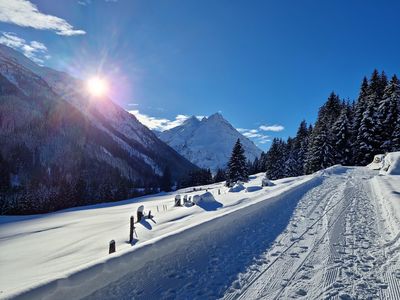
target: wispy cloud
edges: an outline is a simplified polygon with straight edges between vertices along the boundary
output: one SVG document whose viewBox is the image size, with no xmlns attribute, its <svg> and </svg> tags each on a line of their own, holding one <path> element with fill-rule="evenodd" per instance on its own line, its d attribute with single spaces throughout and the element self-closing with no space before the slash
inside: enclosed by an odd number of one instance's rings
<svg viewBox="0 0 400 300">
<path fill-rule="evenodd" d="M 92 3 L 92 0 L 78 0 L 78 4 L 85 6 L 86 6 Z M 119 0 L 103 0 L 106 2 L 116 2 Z"/>
<path fill-rule="evenodd" d="M 279 132 L 284 130 L 285 129 L 284 126 L 275 124 L 276 125 L 262 125 L 258 128 L 263 131 Z"/>
<path fill-rule="evenodd" d="M 270 136 L 267 135 L 260 132 L 259 129 L 252 129 L 238 128 L 236 129 L 246 137 L 252 140 L 257 144 L 266 144 L 266 143 L 271 141 Z"/>
<path fill-rule="evenodd" d="M 27 0 L 0 0 L 0 22 L 3 22 L 13 24 L 24 27 L 29 27 L 42 30 L 50 30 L 55 32 L 59 35 L 69 36 L 85 34 L 85 31 L 73 29 L 73 26 L 63 19 L 58 17 L 40 12 L 36 5 Z"/>
<path fill-rule="evenodd" d="M 131 110 L 130 113 L 134 115 L 140 122 L 152 130 L 163 131 L 176 127 L 182 124 L 186 120 L 191 117 L 190 116 L 181 114 L 177 115 L 174 120 L 172 120 L 164 118 L 158 118 L 154 117 L 144 114 L 140 113 L 139 110 Z"/>
<path fill-rule="evenodd" d="M 44 60 L 50 58 L 47 52 L 47 47 L 43 43 L 36 41 L 27 42 L 27 41 L 15 35 L 15 33 L 9 32 L 2 32 L 0 36 L 0 43 L 7 46 L 20 51 L 26 56 L 41 66 L 44 62 Z"/>
</svg>

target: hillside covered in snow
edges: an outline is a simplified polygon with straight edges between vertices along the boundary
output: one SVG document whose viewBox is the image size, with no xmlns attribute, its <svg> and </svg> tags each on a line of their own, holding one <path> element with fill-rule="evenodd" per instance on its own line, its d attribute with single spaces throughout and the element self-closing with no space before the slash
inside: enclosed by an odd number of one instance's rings
<svg viewBox="0 0 400 300">
<path fill-rule="evenodd" d="M 262 151 L 251 141 L 239 132 L 218 112 L 208 117 L 205 117 L 201 120 L 194 116 L 188 119 L 181 125 L 165 131 L 157 133 L 160 138 L 191 162 L 202 168 L 208 168 L 215 172 L 218 168 L 225 169 L 235 143 L 239 138 L 243 146 L 247 159 L 252 162 L 259 157 Z"/>
<path fill-rule="evenodd" d="M 79 205 L 114 200 L 126 199 L 134 195 L 133 187 L 157 188 L 164 171 L 168 166 L 175 181 L 188 172 L 197 168 L 156 136 L 153 132 L 143 125 L 133 116 L 106 97 L 95 99 L 89 94 L 83 82 L 73 78 L 67 74 L 39 66 L 20 53 L 4 45 L 0 45 L 0 163 L 5 184 L 5 199 L 0 208 L 2 214 L 42 212 Z"/>
</svg>

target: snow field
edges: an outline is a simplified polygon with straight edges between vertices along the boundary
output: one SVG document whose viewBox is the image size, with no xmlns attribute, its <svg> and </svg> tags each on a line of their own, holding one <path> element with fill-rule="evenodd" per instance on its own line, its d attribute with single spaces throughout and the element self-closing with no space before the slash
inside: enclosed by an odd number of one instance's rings
<svg viewBox="0 0 400 300">
<path fill-rule="evenodd" d="M 48 299 L 81 298 L 99 290 L 106 295 L 112 281 L 132 283 L 132 276 L 139 287 L 138 295 L 148 296 L 156 291 L 154 285 L 164 287 L 155 294 L 164 294 L 174 286 L 176 292 L 182 288 L 182 282 L 172 284 L 167 280 L 170 268 L 174 261 L 171 257 L 179 257 L 176 264 L 184 266 L 186 261 L 180 257 L 187 257 L 186 264 L 192 265 L 194 277 L 186 276 L 188 283 L 205 281 L 211 275 L 207 272 L 205 261 L 208 261 L 210 247 L 217 247 L 225 237 L 229 242 L 237 239 L 248 244 L 239 265 L 245 266 L 250 261 L 248 255 L 252 250 L 251 243 L 240 234 L 240 227 L 251 232 L 258 226 L 246 227 L 258 210 L 268 211 L 273 203 L 280 203 L 286 206 L 285 194 L 294 193 L 303 186 L 307 191 L 320 176 L 314 175 L 276 181 L 276 186 L 250 192 L 228 193 L 226 188 L 220 183 L 202 188 L 209 190 L 221 206 L 210 210 L 199 206 L 187 207 L 174 207 L 174 194 L 158 195 L 120 202 L 77 208 L 40 216 L 0 217 L 0 249 L 1 255 L 0 282 L 0 298 L 16 297 L 22 299 Z M 133 246 L 128 243 L 129 219 L 140 205 L 145 205 L 145 215 L 150 208 L 155 221 L 147 220 L 135 225 L 138 239 Z M 260 244 L 255 249 L 261 253 L 280 231 L 284 229 L 290 216 L 290 211 L 276 204 L 275 215 L 282 210 L 287 221 L 267 234 L 267 238 L 259 231 L 260 237 L 250 236 Z M 235 264 L 231 265 L 232 269 L 227 268 L 228 264 L 225 260 L 223 264 L 217 264 L 223 270 L 230 272 L 231 276 L 223 275 L 216 282 L 227 285 L 237 272 Z M 247 188 L 261 185 L 262 174 L 251 177 L 250 182 L 245 184 Z M 108 243 L 112 238 L 116 241 L 117 253 L 108 256 Z M 203 290 L 216 292 L 216 288 L 202 284 Z M 269 222 L 262 221 L 274 228 L 274 215 L 270 215 Z M 140 281 L 137 276 L 138 272 L 148 279 Z M 189 286 L 180 292 L 193 293 Z M 223 251 L 214 261 L 223 261 L 222 257 Z M 236 249 L 232 244 L 226 251 Z M 203 192 L 190 192 L 190 195 L 198 194 Z M 199 278 L 199 274 L 207 274 Z M 222 192 L 219 196 L 218 189 Z M 224 294 L 219 290 L 219 295 Z M 168 210 L 162 210 L 166 206 Z"/>
</svg>

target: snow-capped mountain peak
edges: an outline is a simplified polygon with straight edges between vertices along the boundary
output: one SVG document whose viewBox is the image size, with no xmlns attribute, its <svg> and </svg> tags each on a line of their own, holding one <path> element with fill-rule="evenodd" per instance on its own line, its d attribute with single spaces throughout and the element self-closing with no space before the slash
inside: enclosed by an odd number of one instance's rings
<svg viewBox="0 0 400 300">
<path fill-rule="evenodd" d="M 203 168 L 209 168 L 214 172 L 219 168 L 225 168 L 229 159 L 234 144 L 239 137 L 245 150 L 246 157 L 252 161 L 261 154 L 261 150 L 251 141 L 239 132 L 219 113 L 214 113 L 208 117 L 204 117 L 201 121 L 195 116 L 189 118 L 181 125 L 163 132 L 158 133 L 159 137 L 191 162 Z"/>
</svg>

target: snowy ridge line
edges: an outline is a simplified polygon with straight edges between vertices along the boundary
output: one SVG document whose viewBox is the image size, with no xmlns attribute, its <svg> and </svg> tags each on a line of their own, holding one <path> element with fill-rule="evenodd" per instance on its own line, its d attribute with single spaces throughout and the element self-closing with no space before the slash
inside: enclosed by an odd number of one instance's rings
<svg viewBox="0 0 400 300">
<path fill-rule="evenodd" d="M 227 297 L 227 299 L 241 299 L 249 288 L 267 271 L 288 251 L 295 245 L 297 244 L 299 240 L 307 234 L 318 222 L 322 220 L 322 218 L 339 204 L 343 202 L 343 198 L 334 204 L 329 208 L 304 231 L 292 244 L 283 251 L 261 272 L 247 285 L 240 292 L 240 294 L 232 294 L 233 297 Z M 345 207 L 338 216 L 338 218 L 329 226 L 324 234 L 317 242 L 314 246 L 319 244 L 325 237 L 326 235 L 336 222 L 341 214 L 349 207 L 351 203 Z M 287 283 L 288 284 L 294 277 L 312 252 L 312 249 L 306 257 L 305 257 L 303 261 L 298 268 L 292 275 Z M 283 286 L 278 294 L 274 298 L 274 300 L 278 298 L 285 288 L 285 286 Z M 337 195 L 338 195 L 340 191 L 338 191 L 331 196 L 329 201 Z"/>
<path fill-rule="evenodd" d="M 144 242 L 126 251 L 105 257 L 84 265 L 77 269 L 72 270 L 69 274 L 61 278 L 57 278 L 47 282 L 21 290 L 12 292 L 7 295 L 6 299 L 14 298 L 19 299 L 59 299 L 66 298 L 80 299 L 87 296 L 111 283 L 116 281 L 124 276 L 142 268 L 150 261 L 170 254 L 181 245 L 193 238 L 199 239 L 202 234 L 207 234 L 210 229 L 217 231 L 220 229 L 214 225 L 223 218 L 229 218 L 223 222 L 229 221 L 233 224 L 237 224 L 241 218 L 237 219 L 237 214 L 243 215 L 250 214 L 260 207 L 268 205 L 284 199 L 292 193 L 296 193 L 299 189 L 312 188 L 324 180 L 320 173 L 315 176 L 305 178 L 299 182 L 292 183 L 283 189 L 277 191 L 270 195 L 266 194 L 258 196 L 251 202 L 241 207 L 236 208 L 216 216 L 212 215 L 208 218 Z"/>
</svg>

